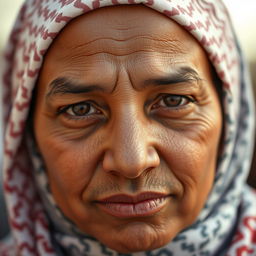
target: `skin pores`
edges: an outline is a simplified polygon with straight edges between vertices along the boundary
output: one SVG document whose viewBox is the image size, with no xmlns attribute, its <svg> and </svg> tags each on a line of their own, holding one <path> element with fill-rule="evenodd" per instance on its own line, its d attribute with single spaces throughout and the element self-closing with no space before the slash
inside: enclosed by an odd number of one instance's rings
<svg viewBox="0 0 256 256">
<path fill-rule="evenodd" d="M 151 250 L 163 246 L 173 239 L 179 232 L 193 223 L 198 216 L 206 201 L 213 184 L 218 147 L 222 124 L 221 109 L 211 73 L 210 65 L 205 53 L 195 39 L 174 22 L 163 15 L 143 6 L 117 6 L 97 10 L 77 18 L 67 25 L 54 41 L 46 55 L 37 85 L 35 108 L 33 116 L 35 137 L 46 166 L 51 190 L 56 202 L 65 215 L 82 231 L 94 237 L 107 246 L 122 253 Z"/>
</svg>

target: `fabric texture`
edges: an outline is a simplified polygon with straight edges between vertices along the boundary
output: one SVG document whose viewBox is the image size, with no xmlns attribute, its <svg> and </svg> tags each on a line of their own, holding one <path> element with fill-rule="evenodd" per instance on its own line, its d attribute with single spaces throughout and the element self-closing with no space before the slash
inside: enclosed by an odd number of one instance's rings
<svg viewBox="0 0 256 256">
<path fill-rule="evenodd" d="M 44 56 L 51 43 L 65 25 L 74 18 L 101 7 L 122 4 L 143 4 L 165 15 L 174 20 L 195 37 L 205 50 L 223 85 L 223 95 L 221 100 L 223 105 L 224 130 L 223 147 L 218 163 L 213 188 L 203 209 L 194 225 L 181 232 L 172 242 L 162 248 L 152 251 L 131 254 L 140 256 L 144 255 L 151 256 L 161 255 L 176 256 L 210 256 L 215 255 L 240 256 L 256 256 L 256 193 L 246 185 L 246 179 L 250 168 L 254 139 L 254 108 L 250 81 L 242 55 L 234 34 L 226 8 L 220 0 L 27 0 L 21 9 L 8 43 L 5 54 L 4 73 L 2 82 L 4 97 L 5 140 L 4 155 L 4 187 L 12 234 L 12 239 L 0 244 L 0 255 L 42 255 L 46 256 L 61 255 L 92 255 L 96 256 L 107 255 L 123 255 L 107 248 L 94 239 L 83 234 L 68 220 L 64 216 L 56 205 L 48 187 L 48 183 L 43 162 L 30 135 L 26 125 L 33 91 Z"/>
</svg>

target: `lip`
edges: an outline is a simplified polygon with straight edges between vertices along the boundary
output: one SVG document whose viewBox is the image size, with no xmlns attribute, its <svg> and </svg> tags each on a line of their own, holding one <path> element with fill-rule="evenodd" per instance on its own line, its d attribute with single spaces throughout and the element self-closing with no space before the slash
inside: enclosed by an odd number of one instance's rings
<svg viewBox="0 0 256 256">
<path fill-rule="evenodd" d="M 155 192 L 145 192 L 137 195 L 118 194 L 114 195 L 95 201 L 99 208 L 105 212 L 115 217 L 122 218 L 126 218 L 143 217 L 152 215 L 158 212 L 166 205 L 167 199 L 170 196 L 167 194 Z"/>
</svg>

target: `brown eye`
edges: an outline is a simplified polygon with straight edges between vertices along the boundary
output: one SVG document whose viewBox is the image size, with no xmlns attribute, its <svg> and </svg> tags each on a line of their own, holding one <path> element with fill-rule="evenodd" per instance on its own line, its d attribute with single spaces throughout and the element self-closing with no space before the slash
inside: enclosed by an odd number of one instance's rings
<svg viewBox="0 0 256 256">
<path fill-rule="evenodd" d="M 163 101 L 167 107 L 176 107 L 181 105 L 185 103 L 186 103 L 186 99 L 184 99 L 184 97 L 177 95 L 170 95 L 163 97 Z"/>
<path fill-rule="evenodd" d="M 90 111 L 90 105 L 87 103 L 80 103 L 82 104 L 73 105 L 72 108 L 71 107 L 73 113 L 78 116 L 82 116 L 86 114 Z"/>
<path fill-rule="evenodd" d="M 66 108 L 65 107 L 65 112 L 71 116 L 78 116 L 80 117 L 90 115 L 90 114 L 94 114 L 98 112 L 96 108 L 91 104 L 87 102 L 82 102 L 70 106 Z"/>
<path fill-rule="evenodd" d="M 154 106 L 154 108 L 160 107 L 175 108 L 184 106 L 190 103 L 190 102 L 194 102 L 194 99 L 191 98 L 187 96 L 179 95 L 175 95 L 170 94 L 166 95 L 163 95 L 160 99 Z"/>
</svg>

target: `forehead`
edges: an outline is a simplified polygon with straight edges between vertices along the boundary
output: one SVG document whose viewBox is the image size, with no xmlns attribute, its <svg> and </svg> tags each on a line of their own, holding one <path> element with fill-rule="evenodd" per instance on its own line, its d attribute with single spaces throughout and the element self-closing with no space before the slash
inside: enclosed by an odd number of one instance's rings
<svg viewBox="0 0 256 256">
<path fill-rule="evenodd" d="M 50 81 L 62 76 L 74 78 L 76 80 L 84 80 L 85 76 L 88 83 L 101 83 L 103 79 L 106 84 L 114 84 L 117 78 L 117 74 L 121 69 L 125 69 L 129 74 L 133 81 L 139 78 L 143 77 L 143 79 L 152 74 L 159 76 L 165 75 L 165 73 L 175 71 L 176 67 L 188 66 L 193 69 L 199 69 L 197 73 L 209 73 L 209 63 L 204 51 L 197 41 L 177 23 L 162 14 L 143 5 L 122 5 L 118 6 L 101 8 L 79 17 L 70 22 L 61 32 L 52 44 L 46 55 L 41 74 L 41 79 L 44 85 L 49 84 Z"/>
<path fill-rule="evenodd" d="M 193 48 L 200 47 L 194 38 L 176 23 L 169 18 L 158 12 L 142 5 L 123 6 L 118 6 L 101 8 L 81 16 L 77 18 L 67 25 L 54 42 L 50 50 L 50 54 L 54 51 L 55 58 L 65 58 L 71 53 L 67 50 L 71 50 L 72 56 L 80 55 L 90 56 L 95 54 L 106 53 L 118 56 L 126 56 L 138 51 L 150 51 L 155 52 L 158 50 L 174 56 L 178 58 L 180 53 L 190 53 Z"/>
</svg>

